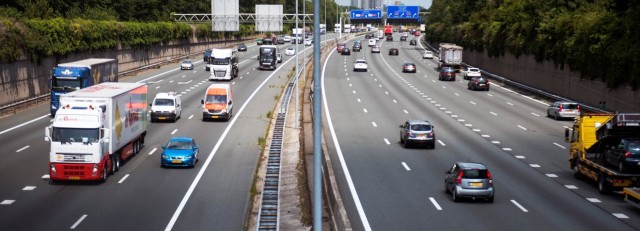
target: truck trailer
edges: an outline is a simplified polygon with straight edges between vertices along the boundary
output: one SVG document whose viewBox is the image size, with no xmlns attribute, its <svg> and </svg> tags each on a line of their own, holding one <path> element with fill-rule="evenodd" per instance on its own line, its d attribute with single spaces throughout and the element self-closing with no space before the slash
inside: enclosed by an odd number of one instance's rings
<svg viewBox="0 0 640 231">
<path fill-rule="evenodd" d="M 640 173 L 637 171 L 629 171 L 607 162 L 605 152 L 610 152 L 615 149 L 622 139 L 637 137 L 640 133 L 640 113 L 583 113 L 576 119 L 572 128 L 565 129 L 565 141 L 570 143 L 569 156 L 569 166 L 573 170 L 575 178 L 580 179 L 589 179 L 597 182 L 599 192 L 605 194 L 614 191 L 621 191 L 626 187 L 636 187 L 639 185 Z"/>
<path fill-rule="evenodd" d="M 49 175 L 51 181 L 68 180 L 79 180 L 86 181 L 95 180 L 106 181 L 109 175 L 118 171 L 122 162 L 140 152 L 143 146 L 148 124 L 147 84 L 141 83 L 119 83 L 107 82 L 82 89 L 60 96 L 60 108 L 56 114 L 52 124 L 45 128 L 45 141 L 50 142 L 49 163 Z"/>
<path fill-rule="evenodd" d="M 49 84 L 51 96 L 50 99 L 50 114 L 52 118 L 56 113 L 59 107 L 59 97 L 63 94 L 104 82 L 118 82 L 118 65 L 117 60 L 113 59 L 95 58 L 91 58 L 68 63 L 62 63 L 53 69 Z"/>
<path fill-rule="evenodd" d="M 439 46 L 439 58 L 438 69 L 446 66 L 455 68 L 459 71 L 461 67 L 462 63 L 462 56 L 463 48 L 454 44 L 448 43 L 441 43 Z"/>
</svg>

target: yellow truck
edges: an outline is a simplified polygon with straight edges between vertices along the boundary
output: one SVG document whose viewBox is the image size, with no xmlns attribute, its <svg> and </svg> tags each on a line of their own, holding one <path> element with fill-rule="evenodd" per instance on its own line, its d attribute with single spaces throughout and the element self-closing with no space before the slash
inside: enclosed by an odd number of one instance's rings
<svg viewBox="0 0 640 231">
<path fill-rule="evenodd" d="M 617 143 L 622 139 L 640 136 L 640 113 L 583 113 L 576 119 L 572 128 L 565 129 L 565 141 L 570 143 L 569 156 L 569 164 L 577 179 L 583 178 L 592 180 L 597 182 L 599 192 L 605 194 L 614 191 L 620 191 L 626 187 L 633 187 L 640 186 L 640 172 L 628 171 L 626 167 L 611 164 L 606 153 L 611 153 Z M 640 196 L 637 192 L 635 195 Z"/>
</svg>

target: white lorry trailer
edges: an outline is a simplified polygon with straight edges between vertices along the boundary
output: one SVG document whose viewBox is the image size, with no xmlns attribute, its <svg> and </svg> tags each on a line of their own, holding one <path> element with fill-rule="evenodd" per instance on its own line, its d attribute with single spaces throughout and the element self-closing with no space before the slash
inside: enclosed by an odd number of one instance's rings
<svg viewBox="0 0 640 231">
<path fill-rule="evenodd" d="M 50 142 L 49 163 L 49 176 L 52 181 L 67 180 L 94 180 L 107 181 L 108 175 L 117 172 L 121 162 L 137 154 L 143 146 L 148 124 L 147 84 L 142 83 L 124 83 L 106 82 L 60 96 L 60 106 L 51 125 L 45 128 L 45 141 Z"/>
<path fill-rule="evenodd" d="M 238 59 L 238 55 L 236 49 L 212 49 L 211 53 L 211 57 L 208 62 L 206 66 L 206 70 L 211 72 L 209 80 L 231 80 L 238 76 L 238 65 L 239 67 Z"/>
<path fill-rule="evenodd" d="M 438 68 L 446 66 L 452 67 L 458 70 L 460 70 L 462 62 L 462 56 L 463 48 L 454 44 L 448 43 L 441 43 L 439 46 L 439 59 Z"/>
</svg>

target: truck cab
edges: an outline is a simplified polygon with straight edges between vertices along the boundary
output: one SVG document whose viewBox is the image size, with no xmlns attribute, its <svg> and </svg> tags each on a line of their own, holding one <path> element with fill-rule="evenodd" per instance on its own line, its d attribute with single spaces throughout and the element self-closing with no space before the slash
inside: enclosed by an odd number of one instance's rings
<svg viewBox="0 0 640 231">
<path fill-rule="evenodd" d="M 212 49 L 211 57 L 209 61 L 206 66 L 206 69 L 211 72 L 209 80 L 231 80 L 238 76 L 238 55 L 236 50 L 232 49 Z"/>
<path fill-rule="evenodd" d="M 276 69 L 277 57 L 278 59 L 277 54 L 280 53 L 277 46 L 273 45 L 265 45 L 260 47 L 259 52 L 258 61 L 259 59 L 259 69 L 269 69 L 274 70 Z"/>
<path fill-rule="evenodd" d="M 151 114 L 150 121 L 155 122 L 161 120 L 165 120 L 175 122 L 181 117 L 181 97 L 173 91 L 169 92 L 165 92 L 157 93 L 153 101 L 149 106 L 151 106 Z"/>
</svg>

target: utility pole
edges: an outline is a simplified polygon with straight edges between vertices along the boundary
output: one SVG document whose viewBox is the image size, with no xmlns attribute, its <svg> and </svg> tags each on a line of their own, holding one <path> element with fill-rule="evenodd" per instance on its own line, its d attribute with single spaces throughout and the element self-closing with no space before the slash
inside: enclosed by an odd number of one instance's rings
<svg viewBox="0 0 640 231">
<path fill-rule="evenodd" d="M 322 101 L 321 88 L 321 80 L 320 73 L 321 65 L 320 46 L 321 46 L 319 26 L 320 20 L 320 0 L 313 0 L 313 22 L 314 26 L 313 41 L 314 44 L 313 49 L 314 74 L 313 75 L 314 80 L 313 85 L 313 110 L 314 114 L 313 119 L 313 198 L 312 204 L 313 224 L 314 231 L 322 231 L 322 194 L 321 157 L 322 151 L 321 146 L 322 112 L 321 105 Z"/>
</svg>

